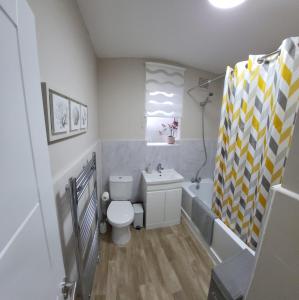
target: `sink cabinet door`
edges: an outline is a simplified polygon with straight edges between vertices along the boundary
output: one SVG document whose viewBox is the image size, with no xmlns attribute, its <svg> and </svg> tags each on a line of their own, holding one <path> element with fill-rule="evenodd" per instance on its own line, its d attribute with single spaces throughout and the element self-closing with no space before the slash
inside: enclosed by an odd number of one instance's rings
<svg viewBox="0 0 299 300">
<path fill-rule="evenodd" d="M 171 225 L 180 223 L 181 211 L 182 188 L 178 189 L 169 190 L 165 191 L 165 222 L 171 224 Z"/>
<path fill-rule="evenodd" d="M 146 226 L 147 228 L 151 228 L 158 227 L 164 223 L 165 198 L 165 192 L 163 191 L 155 191 L 153 192 L 147 192 L 146 201 Z"/>
</svg>

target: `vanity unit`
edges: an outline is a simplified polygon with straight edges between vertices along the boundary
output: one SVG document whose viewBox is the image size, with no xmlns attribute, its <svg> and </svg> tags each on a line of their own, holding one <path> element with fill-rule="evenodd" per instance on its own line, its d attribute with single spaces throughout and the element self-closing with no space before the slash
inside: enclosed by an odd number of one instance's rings
<svg viewBox="0 0 299 300">
<path fill-rule="evenodd" d="M 148 229 L 163 227 L 179 224 L 181 220 L 181 218 L 182 185 L 184 178 L 173 169 L 166 169 L 159 172 L 155 171 L 148 173 L 145 171 L 142 172 L 142 190 L 145 213 L 145 227 Z"/>
</svg>

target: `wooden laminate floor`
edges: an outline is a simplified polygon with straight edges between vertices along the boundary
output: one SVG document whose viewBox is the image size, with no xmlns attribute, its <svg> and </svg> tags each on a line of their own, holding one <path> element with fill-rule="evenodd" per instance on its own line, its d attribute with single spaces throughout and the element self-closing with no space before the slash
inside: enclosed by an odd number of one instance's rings
<svg viewBox="0 0 299 300">
<path fill-rule="evenodd" d="M 97 267 L 93 287 L 92 300 L 117 299 L 127 299 L 131 300 L 138 299 L 150 300 L 187 299 L 207 299 L 211 270 L 213 264 L 205 249 L 193 236 L 183 217 L 182 224 L 172 227 L 150 230 L 143 229 L 139 231 L 132 228 L 131 230 L 132 236 L 130 241 L 125 247 L 118 247 L 113 244 L 111 240 L 111 234 L 107 233 L 101 241 L 101 260 Z"/>
</svg>

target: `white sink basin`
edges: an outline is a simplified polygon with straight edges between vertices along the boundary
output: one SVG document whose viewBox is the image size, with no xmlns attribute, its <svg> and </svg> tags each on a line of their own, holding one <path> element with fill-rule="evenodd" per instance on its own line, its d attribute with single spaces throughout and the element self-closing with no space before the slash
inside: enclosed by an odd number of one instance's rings
<svg viewBox="0 0 299 300">
<path fill-rule="evenodd" d="M 166 170 L 162 170 L 161 173 L 154 171 L 151 173 L 147 173 L 146 171 L 142 171 L 142 174 L 146 184 L 149 185 L 158 185 L 170 183 L 174 183 L 183 182 L 184 179 L 185 178 L 173 169 L 164 169 Z"/>
</svg>

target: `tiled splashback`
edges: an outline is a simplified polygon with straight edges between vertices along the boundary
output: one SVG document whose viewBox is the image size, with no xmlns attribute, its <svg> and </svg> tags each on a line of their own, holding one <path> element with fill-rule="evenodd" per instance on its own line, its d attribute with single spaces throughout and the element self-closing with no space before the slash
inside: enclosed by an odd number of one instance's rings
<svg viewBox="0 0 299 300">
<path fill-rule="evenodd" d="M 196 139 L 186 139 L 181 141 L 177 145 L 166 145 L 148 146 L 144 140 L 102 140 L 102 173 L 103 191 L 108 189 L 108 181 L 110 175 L 131 175 L 134 179 L 134 186 L 133 197 L 134 201 L 140 200 L 141 178 L 141 172 L 150 163 L 155 170 L 158 163 L 162 163 L 163 168 L 175 168 L 179 173 L 185 177 L 185 180 L 190 180 L 195 174 L 201 164 L 204 160 L 204 152 L 202 140 Z M 201 172 L 200 177 L 213 177 L 217 140 L 207 140 L 206 143 L 208 156 L 208 160 L 206 165 Z"/>
</svg>

